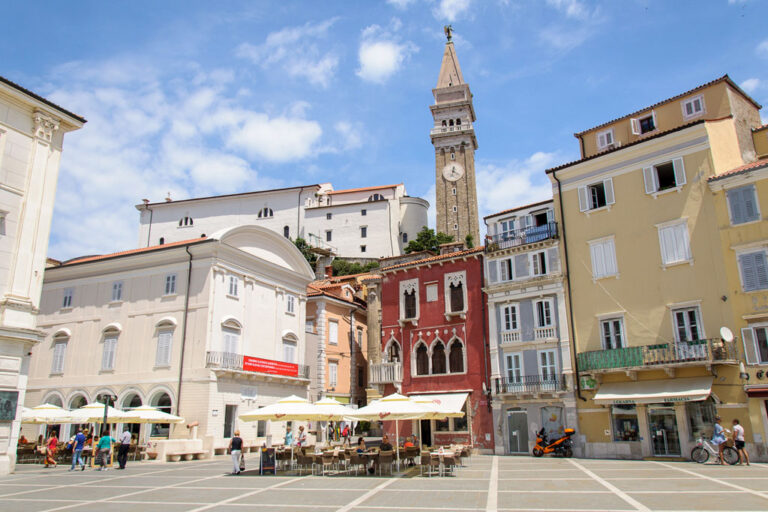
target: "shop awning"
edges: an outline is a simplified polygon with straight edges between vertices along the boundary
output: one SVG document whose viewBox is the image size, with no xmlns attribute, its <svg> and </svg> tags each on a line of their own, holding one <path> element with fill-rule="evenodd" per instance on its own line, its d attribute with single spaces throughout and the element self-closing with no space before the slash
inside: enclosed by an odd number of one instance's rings
<svg viewBox="0 0 768 512">
<path fill-rule="evenodd" d="M 745 391 L 746 391 L 748 397 L 753 398 L 764 398 L 768 397 L 768 386 L 755 386 L 753 387 L 747 387 Z"/>
<path fill-rule="evenodd" d="M 685 402 L 705 400 L 711 393 L 713 377 L 697 377 L 691 378 L 666 379 L 613 383 L 605 383 L 601 385 L 594 398 L 596 404 L 642 404 L 672 402 Z"/>
<path fill-rule="evenodd" d="M 413 395 L 409 395 L 409 398 L 420 401 L 431 401 L 442 411 L 448 414 L 459 414 L 463 412 L 463 407 L 468 395 L 465 391 L 458 393 L 431 394 Z"/>
</svg>

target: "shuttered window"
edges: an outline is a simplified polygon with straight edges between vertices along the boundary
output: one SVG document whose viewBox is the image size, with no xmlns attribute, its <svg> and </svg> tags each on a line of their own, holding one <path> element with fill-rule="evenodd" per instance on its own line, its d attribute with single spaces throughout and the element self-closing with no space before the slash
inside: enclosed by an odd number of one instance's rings
<svg viewBox="0 0 768 512">
<path fill-rule="evenodd" d="M 115 359 L 117 340 L 117 336 L 111 335 L 105 337 L 103 344 L 102 366 L 102 370 L 114 370 Z"/>
<path fill-rule="evenodd" d="M 338 325 L 339 327 L 338 321 L 331 320 L 329 323 L 329 344 L 334 345 L 338 345 Z"/>
<path fill-rule="evenodd" d="M 590 249 L 592 265 L 593 278 L 597 279 L 618 274 L 615 250 L 614 238 L 608 238 L 590 242 Z"/>
<path fill-rule="evenodd" d="M 463 283 L 450 284 L 450 303 L 452 312 L 459 312 L 464 311 L 464 298 Z"/>
<path fill-rule="evenodd" d="M 235 276 L 229 276 L 229 286 L 228 295 L 229 295 L 233 297 L 237 297 L 238 295 L 238 278 Z"/>
<path fill-rule="evenodd" d="M 121 301 L 122 299 L 122 294 L 123 282 L 121 281 L 117 281 L 113 283 L 112 292 L 112 301 L 114 302 Z"/>
<path fill-rule="evenodd" d="M 429 372 L 429 359 L 427 347 L 422 343 L 417 347 L 416 352 L 416 375 L 427 375 Z"/>
<path fill-rule="evenodd" d="M 743 287 L 744 291 L 751 291 L 764 289 L 768 289 L 768 265 L 766 261 L 766 255 L 765 251 L 761 250 L 756 252 L 741 254 L 737 257 L 741 273 Z"/>
<path fill-rule="evenodd" d="M 658 227 L 662 262 L 666 265 L 682 262 L 691 261 L 691 254 L 687 224 L 684 220 L 675 224 Z"/>
<path fill-rule="evenodd" d="M 230 354 L 238 354 L 239 352 L 240 331 L 236 329 L 230 328 L 222 328 L 223 344 L 223 352 Z"/>
<path fill-rule="evenodd" d="M 677 158 L 670 161 L 657 164 L 651 167 L 647 167 L 643 169 L 643 175 L 646 194 L 653 194 L 657 192 L 683 186 L 687 183 L 685 172 L 684 163 L 682 158 Z"/>
<path fill-rule="evenodd" d="M 513 279 L 513 266 L 511 258 L 507 258 L 499 261 L 499 273 L 501 281 L 509 281 Z"/>
<path fill-rule="evenodd" d="M 171 295 L 176 293 L 176 274 L 168 274 L 165 278 L 165 295 Z"/>
<path fill-rule="evenodd" d="M 158 333 L 156 356 L 155 366 L 159 367 L 170 366 L 170 359 L 172 342 L 173 330 L 165 330 Z"/>
<path fill-rule="evenodd" d="M 415 290 L 411 290 L 411 293 L 405 292 L 404 297 L 404 311 L 406 319 L 411 319 L 416 317 L 416 295 Z"/>
<path fill-rule="evenodd" d="M 758 220 L 760 217 L 754 184 L 747 186 L 731 189 L 727 191 L 727 200 L 730 212 L 731 224 L 735 225 Z"/>
<path fill-rule="evenodd" d="M 59 340 L 54 342 L 54 346 L 52 366 L 51 371 L 52 374 L 62 374 L 64 369 L 64 364 L 68 340 Z"/>
<path fill-rule="evenodd" d="M 535 302 L 536 318 L 536 327 L 550 327 L 553 325 L 552 318 L 552 305 L 550 300 L 541 300 Z"/>
<path fill-rule="evenodd" d="M 329 362 L 329 386 L 334 388 L 337 386 L 338 378 L 338 362 Z"/>
<path fill-rule="evenodd" d="M 579 201 L 579 207 L 582 212 L 604 207 L 611 205 L 615 203 L 613 184 L 611 178 L 608 178 L 603 181 L 584 186 L 579 187 L 578 191 Z"/>
</svg>

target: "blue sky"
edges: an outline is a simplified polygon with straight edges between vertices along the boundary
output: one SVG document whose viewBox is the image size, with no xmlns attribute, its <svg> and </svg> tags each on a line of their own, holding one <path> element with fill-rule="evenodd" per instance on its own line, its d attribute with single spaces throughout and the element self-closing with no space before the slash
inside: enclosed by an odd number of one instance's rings
<svg viewBox="0 0 768 512">
<path fill-rule="evenodd" d="M 13 2 L 3 7 L 7 22 L 0 36 L 0 73 L 89 119 L 87 126 L 66 136 L 49 251 L 55 259 L 136 247 L 138 214 L 134 207 L 143 198 L 160 201 L 170 192 L 173 199 L 329 181 L 337 188 L 405 182 L 409 194 L 433 199 L 434 154 L 429 140 L 431 91 L 436 82 L 444 44 L 443 25 L 452 22 L 463 75 L 474 93 L 479 149 L 476 153 L 480 215 L 548 197 L 552 192 L 542 170 L 579 157 L 574 133 L 728 74 L 762 104 L 768 104 L 768 2 L 757 0 L 662 1 L 640 0 L 593 2 L 574 0 L 533 0 L 247 1 L 200 2 L 190 0 L 155 2 Z"/>
</svg>

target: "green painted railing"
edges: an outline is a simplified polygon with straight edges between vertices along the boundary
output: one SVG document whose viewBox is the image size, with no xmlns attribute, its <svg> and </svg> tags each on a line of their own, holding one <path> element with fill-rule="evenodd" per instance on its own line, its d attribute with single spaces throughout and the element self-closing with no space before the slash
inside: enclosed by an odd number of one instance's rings
<svg viewBox="0 0 768 512">
<path fill-rule="evenodd" d="M 718 338 L 642 346 L 583 352 L 577 354 L 577 360 L 580 371 L 587 371 L 617 369 L 645 368 L 662 365 L 687 364 L 698 362 L 708 363 L 717 362 L 735 362 L 737 357 L 736 348 L 734 342 L 725 342 Z"/>
</svg>

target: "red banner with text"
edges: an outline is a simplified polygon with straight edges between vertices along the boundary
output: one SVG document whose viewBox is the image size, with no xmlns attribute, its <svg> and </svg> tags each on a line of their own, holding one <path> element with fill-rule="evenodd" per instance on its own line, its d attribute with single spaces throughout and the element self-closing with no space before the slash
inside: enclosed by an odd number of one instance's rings
<svg viewBox="0 0 768 512">
<path fill-rule="evenodd" d="M 296 364 L 278 361 L 264 359 L 248 356 L 243 356 L 243 370 L 262 373 L 285 376 L 294 377 L 298 377 L 298 365 Z"/>
</svg>

